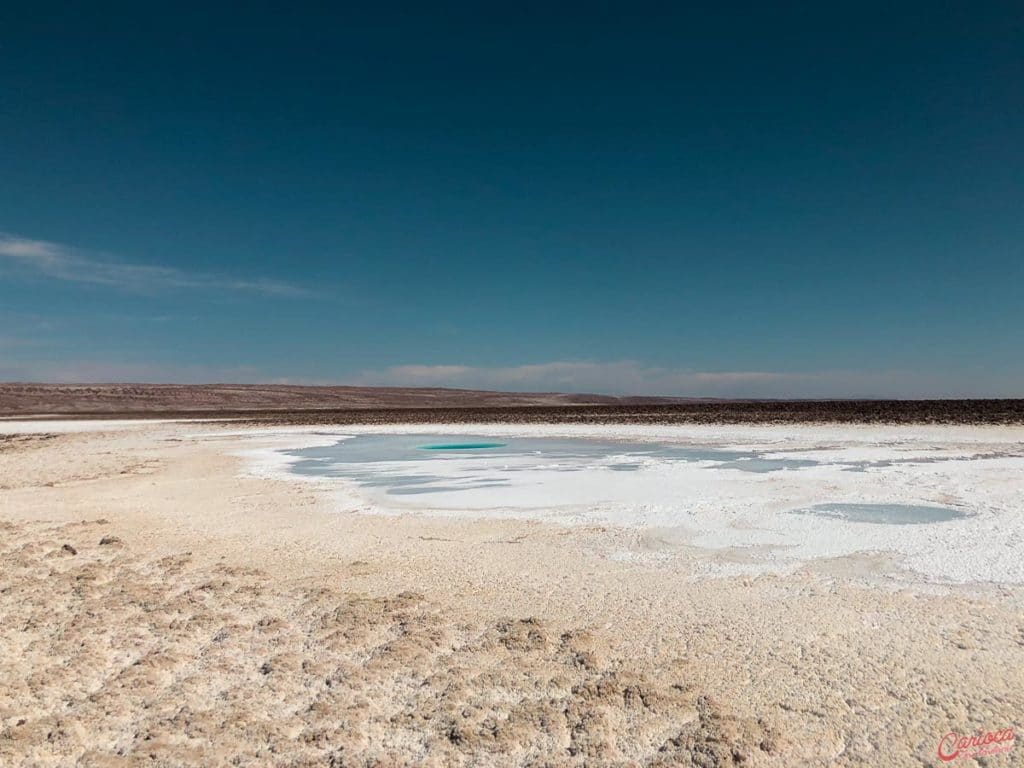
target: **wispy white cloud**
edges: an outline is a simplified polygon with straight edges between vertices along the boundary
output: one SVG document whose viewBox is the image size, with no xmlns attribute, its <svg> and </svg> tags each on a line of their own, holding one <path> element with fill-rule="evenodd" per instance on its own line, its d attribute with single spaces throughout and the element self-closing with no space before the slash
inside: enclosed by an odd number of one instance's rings
<svg viewBox="0 0 1024 768">
<path fill-rule="evenodd" d="M 691 397 L 781 398 L 1019 396 L 1019 382 L 979 382 L 973 377 L 937 377 L 925 371 L 844 371 L 838 370 L 787 372 L 769 371 L 705 371 L 647 365 L 628 361 L 559 361 L 503 367 L 484 367 L 464 365 L 403 365 L 361 372 L 347 381 L 364 385 L 427 386 L 522 391 L 550 391 L 586 393 Z"/>
<path fill-rule="evenodd" d="M 285 282 L 262 278 L 235 278 L 203 272 L 187 271 L 171 267 L 124 262 L 55 242 L 20 237 L 0 232 L 0 258 L 9 264 L 45 277 L 64 281 L 112 287 L 134 291 L 151 291 L 161 289 L 195 289 L 220 290 L 255 293 L 269 296 L 296 297 L 310 294 L 307 289 Z"/>
<path fill-rule="evenodd" d="M 555 361 L 542 363 L 500 367 L 481 367 L 462 365 L 401 365 L 379 370 L 362 371 L 355 378 L 358 383 L 415 386 L 454 386 L 467 388 L 591 392 L 615 394 L 697 395 L 732 394 L 753 389 L 777 388 L 795 380 L 795 374 L 757 371 L 735 371 L 715 372 L 689 371 L 645 365 L 634 361 L 597 362 L 591 361 Z"/>
</svg>

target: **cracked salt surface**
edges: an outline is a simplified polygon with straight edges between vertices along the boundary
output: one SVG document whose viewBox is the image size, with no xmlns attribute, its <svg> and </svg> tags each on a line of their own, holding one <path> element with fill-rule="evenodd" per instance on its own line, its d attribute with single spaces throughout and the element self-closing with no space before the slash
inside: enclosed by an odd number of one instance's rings
<svg viewBox="0 0 1024 768">
<path fill-rule="evenodd" d="M 414 512 L 462 517 L 515 517 L 567 524 L 599 524 L 686 531 L 686 544 L 707 549 L 751 552 L 749 572 L 787 571 L 811 560 L 872 552 L 897 554 L 907 570 L 934 581 L 1024 583 L 1024 428 L 945 426 L 896 427 L 851 425 L 695 426 L 433 425 L 309 430 L 301 435 L 282 436 L 281 444 L 257 457 L 263 470 L 299 479 L 333 483 L 343 508 L 391 513 Z M 451 444 L 502 443 L 483 450 L 443 448 Z M 618 552 L 618 560 L 653 556 Z M 744 569 L 730 562 L 729 573 Z"/>
</svg>

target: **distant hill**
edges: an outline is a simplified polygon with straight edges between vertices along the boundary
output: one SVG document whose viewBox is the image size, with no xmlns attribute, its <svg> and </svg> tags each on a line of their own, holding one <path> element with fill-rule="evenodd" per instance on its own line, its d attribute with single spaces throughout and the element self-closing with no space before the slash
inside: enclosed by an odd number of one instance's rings
<svg viewBox="0 0 1024 768">
<path fill-rule="evenodd" d="M 0 415 L 43 414 L 164 413 L 172 412 L 293 411 L 320 410 L 428 408 L 470 408 L 593 405 L 640 406 L 700 402 L 700 399 L 655 397 L 618 397 L 588 394 L 543 393 L 511 393 L 474 390 L 433 388 L 214 384 L 190 385 L 115 383 L 109 384 L 57 384 L 9 383 L 0 385 Z"/>
</svg>

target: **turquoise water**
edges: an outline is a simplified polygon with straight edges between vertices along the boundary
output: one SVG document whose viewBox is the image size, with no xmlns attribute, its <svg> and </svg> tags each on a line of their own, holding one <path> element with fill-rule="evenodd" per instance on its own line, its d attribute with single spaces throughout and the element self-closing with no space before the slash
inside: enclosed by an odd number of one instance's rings
<svg viewBox="0 0 1024 768">
<path fill-rule="evenodd" d="M 489 449 L 507 447 L 507 443 L 491 442 L 469 442 L 467 443 L 459 443 L 437 444 L 418 446 L 419 450 L 440 451 L 451 451 L 455 450 L 459 451 Z"/>
<path fill-rule="evenodd" d="M 408 435 L 360 435 L 340 440 L 332 445 L 289 452 L 299 459 L 290 469 L 297 474 L 344 478 L 370 488 L 384 488 L 388 494 L 398 496 L 488 488 L 512 487 L 533 469 L 567 474 L 596 469 L 617 473 L 636 473 L 650 463 L 704 463 L 708 468 L 758 473 L 798 470 L 816 463 L 808 460 L 766 457 L 755 451 L 730 450 L 707 446 L 678 445 L 594 439 L 509 437 L 498 440 L 486 435 Z"/>
<path fill-rule="evenodd" d="M 679 504 L 685 507 L 689 503 L 692 473 L 673 474 L 671 467 L 685 465 L 720 474 L 722 483 L 732 483 L 740 473 L 799 473 L 820 463 L 810 459 L 790 457 L 782 453 L 707 446 L 559 437 L 495 437 L 484 434 L 366 434 L 343 438 L 332 444 L 287 452 L 297 459 L 289 468 L 296 474 L 348 480 L 376 493 L 405 498 L 442 493 L 451 506 L 453 493 L 464 492 L 475 508 L 560 504 L 600 504 L 617 498 L 629 504 Z M 961 509 L 925 503 L 831 503 L 798 508 L 790 513 L 859 524 L 909 525 L 935 524 L 971 517 Z"/>
<path fill-rule="evenodd" d="M 929 524 L 967 518 L 968 514 L 955 508 L 929 505 L 844 503 L 818 504 L 807 509 L 797 511 L 798 514 L 809 514 L 852 522 L 901 525 Z"/>
</svg>

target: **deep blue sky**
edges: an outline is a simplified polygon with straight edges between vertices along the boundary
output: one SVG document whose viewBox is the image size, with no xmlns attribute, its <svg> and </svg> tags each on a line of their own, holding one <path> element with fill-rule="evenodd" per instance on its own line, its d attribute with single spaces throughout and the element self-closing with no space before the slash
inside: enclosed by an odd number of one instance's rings
<svg viewBox="0 0 1024 768">
<path fill-rule="evenodd" d="M 0 380 L 288 381 L 417 384 L 707 395 L 1024 395 L 1024 7 L 1021 3 L 679 4 L 411 4 L 378 11 L 285 4 L 5 4 L 0 18 Z"/>
</svg>

